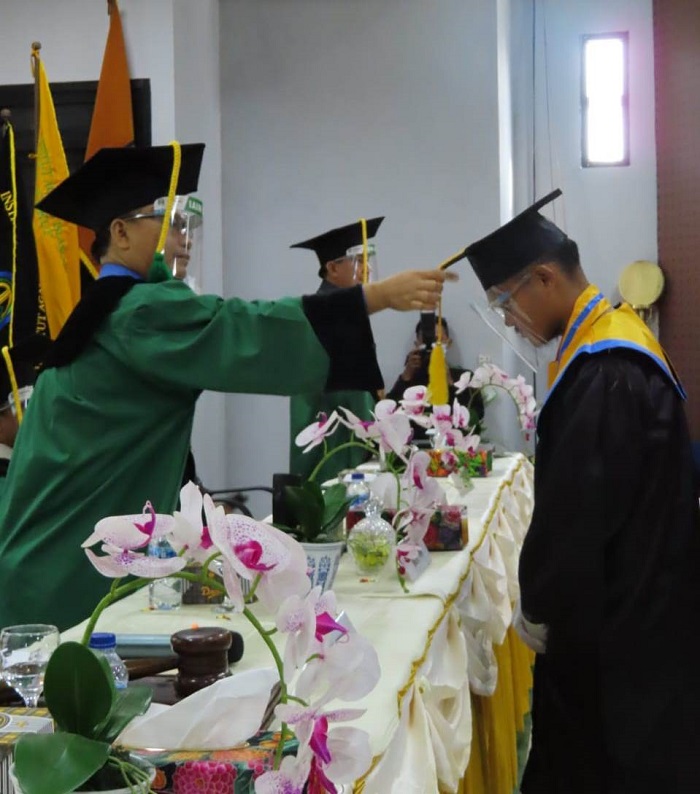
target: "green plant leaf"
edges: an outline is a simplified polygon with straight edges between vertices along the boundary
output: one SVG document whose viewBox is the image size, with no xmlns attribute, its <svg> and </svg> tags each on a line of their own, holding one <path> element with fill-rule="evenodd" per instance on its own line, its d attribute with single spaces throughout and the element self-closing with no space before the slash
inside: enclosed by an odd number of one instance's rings
<svg viewBox="0 0 700 794">
<path fill-rule="evenodd" d="M 59 729 L 65 732 L 79 734 L 88 738 L 94 738 L 97 727 L 104 723 L 113 707 L 116 696 L 113 675 L 105 658 L 99 657 L 88 648 L 77 642 L 67 642 L 60 645 L 51 656 L 45 673 L 44 690 L 45 701 Z"/>
<path fill-rule="evenodd" d="M 324 511 L 321 530 L 324 534 L 330 532 L 346 515 L 352 499 L 348 497 L 345 485 L 341 483 L 337 483 L 327 488 L 323 494 L 324 504 Z"/>
<path fill-rule="evenodd" d="M 324 507 L 323 494 L 319 485 L 314 482 L 308 482 L 300 486 L 285 486 L 285 498 L 288 509 L 294 515 L 297 525 L 298 535 L 305 541 L 313 541 L 321 530 Z"/>
<path fill-rule="evenodd" d="M 57 733 L 55 734 L 25 734 L 19 740 L 15 749 L 15 772 L 24 794 L 68 794 L 86 781 L 105 764 L 110 752 L 109 744 L 92 740 L 76 734 Z"/>
<path fill-rule="evenodd" d="M 113 708 L 102 725 L 96 729 L 95 738 L 111 744 L 134 717 L 145 713 L 152 699 L 152 689 L 146 686 L 135 686 L 118 692 Z"/>
</svg>

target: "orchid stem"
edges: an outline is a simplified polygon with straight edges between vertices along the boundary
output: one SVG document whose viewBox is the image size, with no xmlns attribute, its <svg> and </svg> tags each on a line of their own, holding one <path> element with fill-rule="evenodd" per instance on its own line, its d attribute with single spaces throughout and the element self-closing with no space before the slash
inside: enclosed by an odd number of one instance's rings
<svg viewBox="0 0 700 794">
<path fill-rule="evenodd" d="M 118 586 L 121 579 L 116 579 L 113 583 L 108 593 L 102 598 L 93 611 L 88 621 L 81 641 L 83 645 L 88 645 L 91 635 L 100 616 L 105 609 L 113 603 L 119 600 L 127 595 L 140 589 L 147 585 L 152 580 L 143 578 L 139 578 L 124 585 Z"/>
<path fill-rule="evenodd" d="M 280 703 L 287 703 L 288 700 L 287 687 L 284 677 L 284 666 L 278 650 L 269 635 L 255 615 L 246 607 L 243 612 L 244 615 L 258 632 L 269 649 L 273 657 L 278 673 L 280 681 Z M 276 750 L 273 769 L 278 769 L 280 765 L 287 731 L 287 724 L 282 722 L 280 741 Z"/>
<path fill-rule="evenodd" d="M 308 707 L 308 702 L 304 700 L 303 699 L 292 695 L 288 695 L 287 697 L 288 701 L 292 701 L 300 704 L 304 706 L 304 707 Z"/>
<path fill-rule="evenodd" d="M 336 453 L 342 450 L 354 447 L 360 448 L 374 454 L 376 450 L 372 446 L 355 441 L 348 441 L 330 450 L 319 462 L 308 477 L 308 481 L 313 482 L 325 463 Z"/>
</svg>

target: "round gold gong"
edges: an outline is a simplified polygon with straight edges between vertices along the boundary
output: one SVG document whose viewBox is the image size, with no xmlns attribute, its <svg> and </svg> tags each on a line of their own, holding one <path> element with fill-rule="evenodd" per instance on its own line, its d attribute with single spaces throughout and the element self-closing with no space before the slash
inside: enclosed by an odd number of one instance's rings
<svg viewBox="0 0 700 794">
<path fill-rule="evenodd" d="M 638 260 L 625 267 L 618 280 L 618 286 L 621 297 L 636 311 L 644 311 L 653 305 L 661 296 L 664 286 L 664 275 L 658 264 L 644 260 Z"/>
</svg>

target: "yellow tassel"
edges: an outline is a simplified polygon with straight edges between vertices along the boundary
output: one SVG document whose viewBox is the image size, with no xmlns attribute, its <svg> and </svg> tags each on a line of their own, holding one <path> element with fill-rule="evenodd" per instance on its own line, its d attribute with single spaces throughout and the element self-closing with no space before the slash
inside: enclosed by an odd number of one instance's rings
<svg viewBox="0 0 700 794">
<path fill-rule="evenodd" d="M 430 357 L 428 373 L 429 378 L 428 389 L 428 396 L 429 400 L 432 405 L 444 405 L 448 403 L 449 398 L 447 372 L 447 366 L 444 351 L 439 343 L 433 346 Z"/>
</svg>

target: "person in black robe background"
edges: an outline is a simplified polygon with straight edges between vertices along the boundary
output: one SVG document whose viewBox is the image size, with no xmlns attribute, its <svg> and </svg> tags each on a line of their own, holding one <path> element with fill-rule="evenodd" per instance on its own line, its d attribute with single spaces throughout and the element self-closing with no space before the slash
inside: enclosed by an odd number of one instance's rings
<svg viewBox="0 0 700 794">
<path fill-rule="evenodd" d="M 697 618 L 700 613 L 700 526 L 692 456 L 680 385 L 663 351 L 629 307 L 612 307 L 584 277 L 574 241 L 537 212 L 557 191 L 466 251 L 490 299 L 520 333 L 536 343 L 562 336 L 552 389 L 539 416 L 535 469 L 535 508 L 521 553 L 519 572 L 521 603 L 520 635 L 537 651 L 533 697 L 533 740 L 521 790 L 525 794 L 683 794 L 700 791 L 700 683 Z"/>
</svg>

